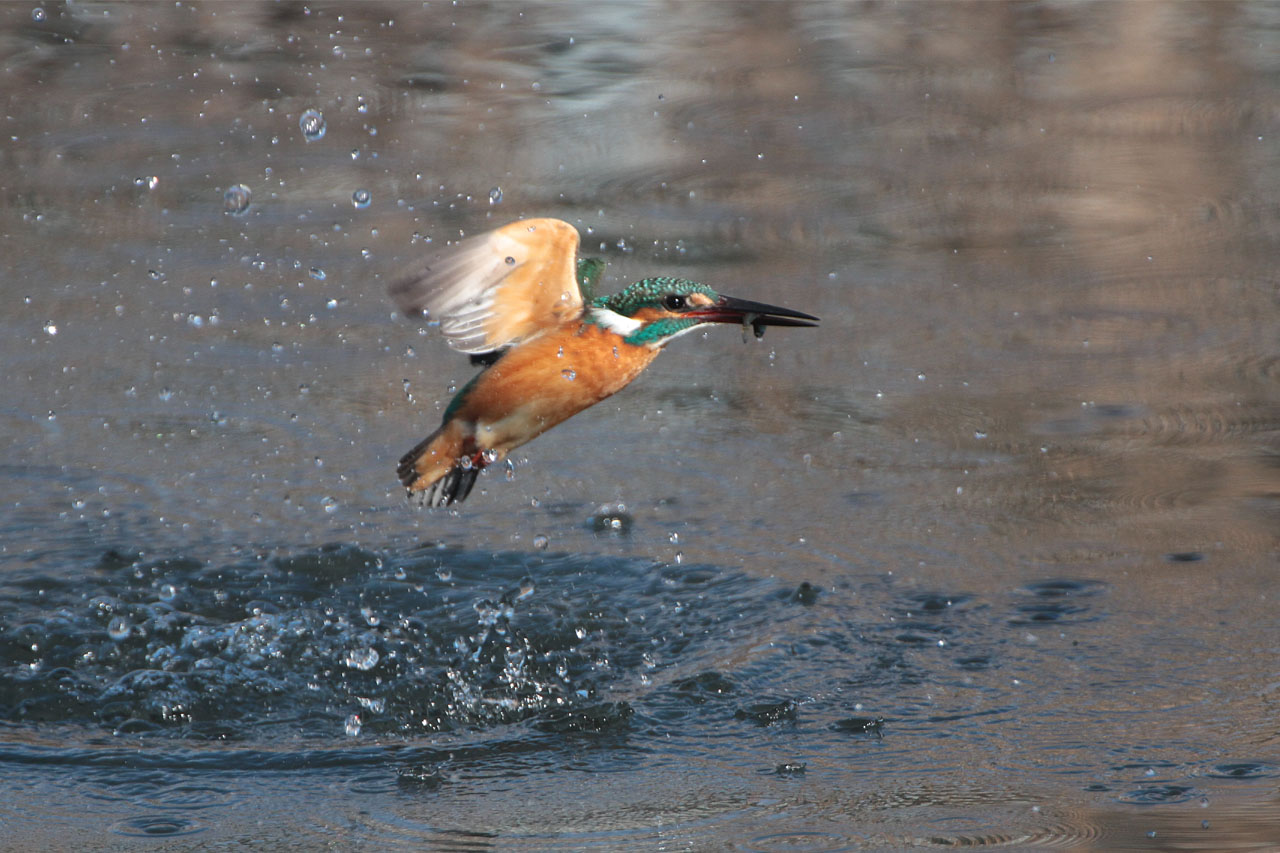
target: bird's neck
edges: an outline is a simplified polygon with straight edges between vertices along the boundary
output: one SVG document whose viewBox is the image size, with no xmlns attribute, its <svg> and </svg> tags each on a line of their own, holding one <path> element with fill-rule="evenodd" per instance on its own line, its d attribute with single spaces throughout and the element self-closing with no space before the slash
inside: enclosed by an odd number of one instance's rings
<svg viewBox="0 0 1280 853">
<path fill-rule="evenodd" d="M 698 325 L 697 321 L 691 318 L 670 317 L 651 320 L 647 322 L 620 314 L 606 306 L 597 304 L 588 309 L 585 315 L 586 320 L 621 337 L 626 344 L 654 349 L 660 348 L 673 339 L 691 330 Z"/>
<path fill-rule="evenodd" d="M 585 313 L 584 319 L 618 335 L 624 339 L 640 330 L 644 324 L 640 321 L 618 313 L 605 306 L 596 304 L 589 308 Z"/>
</svg>

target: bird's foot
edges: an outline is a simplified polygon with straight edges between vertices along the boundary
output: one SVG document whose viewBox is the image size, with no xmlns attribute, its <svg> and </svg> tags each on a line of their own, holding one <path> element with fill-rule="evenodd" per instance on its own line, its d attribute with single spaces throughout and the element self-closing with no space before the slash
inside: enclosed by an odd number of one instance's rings
<svg viewBox="0 0 1280 853">
<path fill-rule="evenodd" d="M 498 451 L 490 449 L 479 450 L 471 454 L 459 457 L 457 465 L 464 470 L 472 470 L 479 471 L 498 460 L 499 455 Z"/>
</svg>

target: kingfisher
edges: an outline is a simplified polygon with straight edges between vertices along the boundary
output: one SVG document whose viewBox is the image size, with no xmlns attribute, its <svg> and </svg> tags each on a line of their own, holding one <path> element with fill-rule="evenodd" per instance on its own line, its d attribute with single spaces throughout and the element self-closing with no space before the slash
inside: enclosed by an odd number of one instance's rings
<svg viewBox="0 0 1280 853">
<path fill-rule="evenodd" d="M 461 240 L 442 258 L 410 268 L 389 283 L 390 298 L 405 315 L 435 321 L 451 346 L 485 368 L 458 391 L 444 411 L 441 425 L 399 460 L 397 474 L 401 483 L 426 506 L 443 507 L 465 500 L 482 470 L 561 422 L 608 397 L 632 382 L 670 341 L 706 323 L 740 323 L 760 337 L 766 326 L 814 327 L 820 318 L 798 311 L 722 295 L 706 285 L 680 278 L 645 278 L 610 296 L 595 295 L 605 262 L 596 258 L 578 258 L 580 235 L 574 226 L 557 218 L 519 220 L 489 232 Z"/>
</svg>

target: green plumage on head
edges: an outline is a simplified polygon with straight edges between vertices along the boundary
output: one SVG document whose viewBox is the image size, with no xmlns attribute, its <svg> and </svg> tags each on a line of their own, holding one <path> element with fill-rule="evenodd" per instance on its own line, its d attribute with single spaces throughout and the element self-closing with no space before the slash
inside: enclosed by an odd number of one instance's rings
<svg viewBox="0 0 1280 853">
<path fill-rule="evenodd" d="M 700 283 L 685 279 L 665 277 L 655 277 L 639 281 L 625 288 L 616 294 L 594 298 L 591 303 L 595 307 L 605 308 L 628 318 L 644 307 L 662 307 L 663 298 L 674 294 L 686 296 L 693 293 L 702 293 L 714 301 L 720 297 L 713 289 Z"/>
</svg>

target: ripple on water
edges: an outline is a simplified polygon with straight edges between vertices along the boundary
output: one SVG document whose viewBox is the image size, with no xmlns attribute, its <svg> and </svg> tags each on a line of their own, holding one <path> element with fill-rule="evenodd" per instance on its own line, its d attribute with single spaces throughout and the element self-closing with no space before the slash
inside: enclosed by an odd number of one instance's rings
<svg viewBox="0 0 1280 853">
<path fill-rule="evenodd" d="M 146 815 L 122 819 L 111 824 L 110 830 L 119 835 L 134 837 L 167 837 L 191 835 L 202 831 L 207 827 L 199 821 L 174 815 L 164 814 L 162 815 Z"/>
<path fill-rule="evenodd" d="M 1100 594 L 1108 587 L 1098 580 L 1069 579 L 1052 579 L 1031 583 L 1018 590 L 1023 596 L 1029 596 L 1032 600 L 1016 606 L 1015 613 L 1009 620 L 1012 625 L 1031 625 L 1047 623 L 1061 624 L 1093 621 L 1101 617 L 1093 612 L 1088 600 Z"/>
<path fill-rule="evenodd" d="M 1216 764 L 1204 770 L 1202 775 L 1219 779 L 1237 779 L 1244 780 L 1280 778 L 1280 767 L 1266 762 L 1258 761 L 1242 761 Z"/>
<path fill-rule="evenodd" d="M 745 841 L 743 847 L 752 853 L 839 853 L 853 850 L 864 849 L 867 840 L 863 837 L 815 831 L 794 831 L 759 835 Z"/>
</svg>

